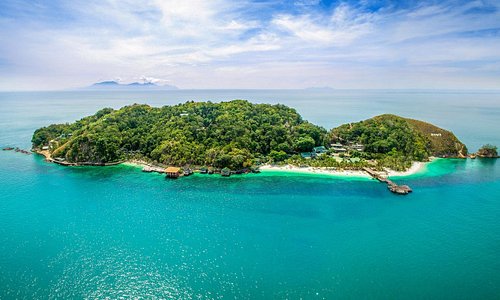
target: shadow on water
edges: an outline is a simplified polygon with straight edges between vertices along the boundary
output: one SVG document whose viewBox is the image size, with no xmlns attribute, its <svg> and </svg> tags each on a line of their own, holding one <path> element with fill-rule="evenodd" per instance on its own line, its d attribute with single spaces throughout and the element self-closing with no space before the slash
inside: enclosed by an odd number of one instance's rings
<svg viewBox="0 0 500 300">
<path fill-rule="evenodd" d="M 498 160 L 498 158 L 477 158 L 477 160 L 483 167 L 487 167 L 491 168 L 494 167 Z"/>
</svg>

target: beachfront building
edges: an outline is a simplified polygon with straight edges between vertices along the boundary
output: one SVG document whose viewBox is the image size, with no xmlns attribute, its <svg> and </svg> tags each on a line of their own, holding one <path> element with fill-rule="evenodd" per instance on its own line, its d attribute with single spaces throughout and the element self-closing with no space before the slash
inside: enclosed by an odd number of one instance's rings
<svg viewBox="0 0 500 300">
<path fill-rule="evenodd" d="M 327 149 L 323 146 L 313 147 L 313 152 L 317 154 L 316 155 L 320 156 L 327 152 Z"/>
<path fill-rule="evenodd" d="M 178 178 L 179 176 L 179 174 L 180 168 L 174 167 L 168 167 L 165 171 L 167 177 L 170 178 Z"/>
<path fill-rule="evenodd" d="M 316 153 L 314 152 L 304 152 L 300 153 L 301 157 L 307 159 L 315 158 L 316 157 Z"/>
<path fill-rule="evenodd" d="M 300 154 L 302 158 L 309 159 L 313 159 L 327 153 L 329 151 L 323 146 L 317 146 L 319 147 L 314 147 L 312 151 L 310 152 L 301 152 Z"/>
<path fill-rule="evenodd" d="M 353 150 L 359 151 L 360 152 L 364 151 L 365 147 L 363 144 L 357 143 L 352 145 L 349 147 Z"/>
<path fill-rule="evenodd" d="M 347 152 L 347 149 L 344 147 L 345 146 L 339 143 L 334 143 L 336 144 L 331 144 L 331 150 L 335 153 L 342 153 Z"/>
</svg>

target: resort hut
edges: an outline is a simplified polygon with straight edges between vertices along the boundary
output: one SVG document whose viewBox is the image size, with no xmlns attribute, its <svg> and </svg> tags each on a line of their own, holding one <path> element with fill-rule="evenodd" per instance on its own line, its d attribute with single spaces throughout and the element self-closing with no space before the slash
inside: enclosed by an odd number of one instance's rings
<svg viewBox="0 0 500 300">
<path fill-rule="evenodd" d="M 307 159 L 311 159 L 316 157 L 316 153 L 314 152 L 304 152 L 300 153 L 301 157 Z"/>
<path fill-rule="evenodd" d="M 167 177 L 170 178 L 178 178 L 179 176 L 179 174 L 180 168 L 174 167 L 168 167 L 165 171 Z"/>
<path fill-rule="evenodd" d="M 347 150 L 343 145 L 339 143 L 334 143 L 336 144 L 331 144 L 331 149 L 336 153 L 343 153 L 347 151 Z"/>
<path fill-rule="evenodd" d="M 351 149 L 354 150 L 358 151 L 363 152 L 365 147 L 363 144 L 357 143 L 352 145 L 351 144 Z"/>
<path fill-rule="evenodd" d="M 300 153 L 301 157 L 306 159 L 310 159 L 311 157 L 311 153 L 309 152 L 304 152 Z"/>
<path fill-rule="evenodd" d="M 323 146 L 317 146 L 319 147 L 315 147 L 313 148 L 313 152 L 314 152 L 319 155 L 323 154 L 327 152 L 327 149 Z"/>
</svg>

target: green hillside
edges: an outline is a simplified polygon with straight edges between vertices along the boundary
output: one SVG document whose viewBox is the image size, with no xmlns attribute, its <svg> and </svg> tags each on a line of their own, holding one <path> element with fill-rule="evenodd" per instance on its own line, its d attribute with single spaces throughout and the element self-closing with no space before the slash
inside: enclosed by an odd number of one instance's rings
<svg viewBox="0 0 500 300">
<path fill-rule="evenodd" d="M 310 151 L 315 145 L 323 145 L 327 130 L 303 120 L 294 109 L 282 105 L 254 104 L 241 100 L 235 100 L 228 102 L 215 103 L 207 102 L 189 102 L 182 104 L 157 108 L 146 105 L 135 105 L 124 107 L 118 110 L 104 109 L 93 115 L 71 124 L 56 124 L 36 130 L 32 138 L 33 148 L 38 149 L 48 145 L 52 156 L 63 158 L 66 162 L 87 163 L 108 163 L 133 158 L 137 158 L 170 165 L 206 165 L 236 169 L 252 165 L 256 159 L 262 159 L 271 153 L 291 154 L 303 151 Z"/>
<path fill-rule="evenodd" d="M 468 153 L 467 147 L 461 142 L 458 139 L 452 132 L 443 129 L 429 123 L 417 120 L 411 119 L 405 119 L 410 125 L 414 129 L 422 134 L 430 143 L 428 149 L 429 153 L 433 156 L 440 157 L 462 157 L 467 155 Z"/>
<path fill-rule="evenodd" d="M 406 166 L 412 161 L 426 161 L 430 156 L 443 157 L 462 157 L 468 154 L 466 146 L 457 139 L 453 133 L 428 123 L 421 121 L 410 119 L 388 114 L 384 114 L 370 119 L 354 123 L 345 124 L 330 131 L 329 138 L 332 143 L 341 143 L 345 144 L 354 143 L 359 143 L 364 145 L 364 152 L 360 155 L 367 159 L 378 159 L 391 166 L 400 164 Z"/>
<path fill-rule="evenodd" d="M 218 103 L 204 102 L 191 102 L 159 108 L 136 104 L 116 110 L 105 108 L 92 115 L 70 124 L 55 124 L 35 130 L 32 140 L 34 150 L 47 150 L 52 158 L 69 163 L 90 164 L 102 164 L 134 159 L 138 159 L 160 164 L 182 166 L 186 165 L 209 166 L 220 168 L 242 169 L 260 162 L 287 163 L 291 164 L 356 169 L 368 166 L 380 169 L 387 167 L 397 170 L 403 170 L 411 166 L 412 161 L 426 161 L 430 156 L 449 157 L 459 157 L 467 154 L 467 148 L 450 132 L 428 123 L 386 114 L 356 123 L 345 124 L 329 131 L 303 120 L 295 110 L 283 105 L 255 104 L 242 100 Z M 314 146 L 325 146 L 329 148 L 330 143 L 339 143 L 346 147 L 346 152 L 340 154 L 334 149 L 325 149 L 321 153 L 311 152 Z M 362 144 L 364 149 L 358 151 L 354 144 Z"/>
</svg>

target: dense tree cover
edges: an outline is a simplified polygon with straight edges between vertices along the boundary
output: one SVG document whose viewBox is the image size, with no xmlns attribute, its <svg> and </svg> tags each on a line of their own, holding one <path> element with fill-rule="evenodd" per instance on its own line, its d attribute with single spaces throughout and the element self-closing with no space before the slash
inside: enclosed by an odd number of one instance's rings
<svg viewBox="0 0 500 300">
<path fill-rule="evenodd" d="M 484 145 L 478 150 L 477 155 L 481 157 L 498 157 L 497 147 L 493 145 L 489 144 L 485 144 L 487 145 Z"/>
<path fill-rule="evenodd" d="M 329 136 L 331 142 L 339 142 L 344 144 L 353 143 L 362 143 L 365 147 L 365 151 L 361 153 L 353 153 L 357 156 L 367 159 L 375 159 L 381 164 L 396 169 L 404 169 L 410 166 L 412 161 L 422 161 L 427 160 L 429 156 L 438 156 L 455 157 L 467 154 L 467 148 L 450 132 L 424 122 L 408 119 L 393 115 L 387 115 L 378 116 L 361 122 L 346 124 L 331 130 Z"/>
<path fill-rule="evenodd" d="M 282 105 L 254 104 L 241 100 L 236 100 L 228 102 L 215 103 L 207 102 L 189 102 L 179 105 L 156 108 L 145 105 L 132 105 L 116 110 L 105 108 L 94 115 L 71 124 L 59 124 L 41 128 L 35 131 L 32 140 L 34 149 L 49 145 L 52 157 L 61 157 L 70 162 L 102 163 L 120 161 L 131 157 L 145 159 L 168 165 L 207 165 L 219 168 L 228 167 L 235 169 L 251 166 L 256 158 L 284 160 L 289 154 L 310 150 L 315 146 L 325 144 L 326 130 L 303 120 L 294 109 Z"/>
<path fill-rule="evenodd" d="M 96 121 L 103 116 L 113 111 L 114 110 L 110 108 L 106 108 L 99 111 L 92 116 L 86 117 L 74 123 L 70 124 L 69 123 L 63 124 L 53 124 L 49 126 L 40 128 L 35 131 L 32 140 L 32 144 L 36 147 L 43 145 L 48 145 L 50 141 L 57 138 L 59 142 L 65 141 L 73 132 L 91 123 Z"/>
<path fill-rule="evenodd" d="M 414 132 L 407 122 L 402 118 L 394 116 L 388 116 L 386 117 L 378 117 L 356 123 L 345 124 L 331 131 L 331 136 L 332 142 L 337 142 L 346 143 L 351 142 L 364 144 L 366 153 L 377 153 L 388 154 L 392 152 L 397 152 L 409 156 L 414 157 L 418 160 L 425 159 L 427 154 L 425 150 L 426 146 L 426 141 L 418 132 Z"/>
<path fill-rule="evenodd" d="M 48 145 L 52 157 L 64 159 L 69 162 L 101 164 L 129 159 L 140 159 L 166 165 L 189 165 L 208 166 L 221 169 L 227 167 L 235 170 L 252 166 L 257 162 L 283 163 L 352 169 L 368 166 L 379 169 L 386 167 L 396 170 L 408 169 L 413 161 L 425 161 L 430 156 L 455 157 L 467 154 L 467 148 L 450 132 L 424 122 L 391 115 L 382 115 L 361 122 L 346 124 L 333 129 L 328 133 L 322 128 L 303 120 L 295 110 L 283 105 L 253 104 L 243 100 L 236 100 L 222 103 L 192 102 L 159 108 L 136 104 L 116 110 L 105 108 L 93 115 L 70 124 L 55 124 L 35 130 L 32 140 L 34 150 Z M 326 154 L 307 160 L 297 154 L 311 151 L 313 147 L 338 142 L 347 145 L 361 142 L 365 147 L 363 152 L 351 150 L 346 154 L 350 159 L 343 160 Z M 493 147 L 484 147 L 484 153 L 493 153 Z"/>
</svg>

